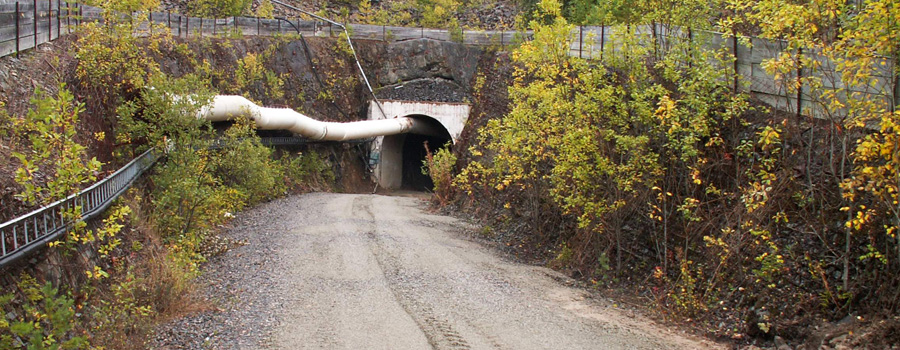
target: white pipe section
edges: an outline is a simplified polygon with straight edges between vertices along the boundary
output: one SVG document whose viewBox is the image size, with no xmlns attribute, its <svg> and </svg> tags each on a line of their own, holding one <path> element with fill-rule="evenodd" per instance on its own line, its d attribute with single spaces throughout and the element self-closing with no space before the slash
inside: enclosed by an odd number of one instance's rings
<svg viewBox="0 0 900 350">
<path fill-rule="evenodd" d="M 287 130 L 314 140 L 342 141 L 405 133 L 409 132 L 430 135 L 442 135 L 440 131 L 421 121 L 408 117 L 350 122 L 323 122 L 308 117 L 291 109 L 261 107 L 241 96 L 221 95 L 214 97 L 210 104 L 201 108 L 196 117 L 214 121 L 226 121 L 241 117 L 253 119 L 258 129 L 265 130 Z"/>
</svg>

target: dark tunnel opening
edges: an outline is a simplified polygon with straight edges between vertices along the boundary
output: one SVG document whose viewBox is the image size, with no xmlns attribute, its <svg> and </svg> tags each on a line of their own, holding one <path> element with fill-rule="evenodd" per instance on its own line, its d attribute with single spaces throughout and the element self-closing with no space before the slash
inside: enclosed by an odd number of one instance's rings
<svg viewBox="0 0 900 350">
<path fill-rule="evenodd" d="M 435 129 L 443 131 L 440 135 L 429 135 L 409 134 L 405 135 L 402 148 L 402 189 L 418 191 L 431 191 L 433 188 L 433 182 L 430 176 L 423 174 L 422 168 L 427 154 L 425 146 L 426 142 L 432 153 L 440 149 L 451 146 L 451 137 L 444 127 L 438 121 L 426 116 L 411 116 L 417 119 L 434 125 Z"/>
</svg>

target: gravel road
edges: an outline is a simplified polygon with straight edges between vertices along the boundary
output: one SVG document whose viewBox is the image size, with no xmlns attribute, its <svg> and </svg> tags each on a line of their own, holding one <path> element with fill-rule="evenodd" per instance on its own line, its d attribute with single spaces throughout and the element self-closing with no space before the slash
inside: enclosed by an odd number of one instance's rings
<svg viewBox="0 0 900 350">
<path fill-rule="evenodd" d="M 420 198 L 317 193 L 276 200 L 241 214 L 224 235 L 249 243 L 212 259 L 201 278 L 207 298 L 216 306 L 213 310 L 198 313 L 161 325 L 150 345 L 153 349 L 598 349 L 715 349 L 716 344 L 663 328 L 574 287 L 568 278 L 549 269 L 511 262 L 497 256 L 495 251 L 467 237 L 474 228 L 457 219 L 425 213 L 426 204 Z"/>
</svg>

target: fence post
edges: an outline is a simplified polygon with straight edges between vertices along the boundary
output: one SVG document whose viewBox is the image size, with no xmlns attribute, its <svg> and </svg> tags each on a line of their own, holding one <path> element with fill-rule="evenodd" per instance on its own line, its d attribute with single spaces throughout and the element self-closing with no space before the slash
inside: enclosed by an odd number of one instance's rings
<svg viewBox="0 0 900 350">
<path fill-rule="evenodd" d="M 733 59 L 733 68 L 734 72 L 733 81 L 733 89 L 734 93 L 738 93 L 738 51 L 737 53 L 738 47 L 738 42 L 736 34 L 736 30 L 732 29 Z"/>
<path fill-rule="evenodd" d="M 47 14 L 48 24 L 48 43 L 52 41 L 52 22 L 51 18 L 52 14 L 52 0 L 48 0 L 48 10 Z"/>
<path fill-rule="evenodd" d="M 603 56 L 605 44 L 605 25 L 601 24 L 601 43 L 600 54 L 600 58 L 601 62 L 603 60 Z"/>
<path fill-rule="evenodd" d="M 33 12 L 33 33 L 34 45 L 34 49 L 37 49 L 38 45 L 38 19 L 37 0 L 32 1 L 34 5 Z"/>
<path fill-rule="evenodd" d="M 800 118 L 802 115 L 802 90 L 803 86 L 802 77 L 802 55 L 803 53 L 802 48 L 798 48 L 797 53 L 797 93 L 796 97 L 797 113 L 797 118 Z"/>
<path fill-rule="evenodd" d="M 256 18 L 257 22 L 257 36 L 260 36 L 260 17 L 257 16 Z"/>
<path fill-rule="evenodd" d="M 900 73 L 895 73 L 894 82 L 894 99 L 892 111 L 896 112 L 898 108 L 899 106 L 900 108 Z"/>
<path fill-rule="evenodd" d="M 58 39 L 61 35 L 61 22 L 60 15 L 61 5 L 60 0 L 57 0 L 57 9 L 56 13 L 57 25 L 57 37 Z"/>
<path fill-rule="evenodd" d="M 688 59 L 688 67 L 692 69 L 693 57 L 693 41 L 692 28 L 688 26 L 688 34 L 689 44 L 688 48 L 689 52 Z"/>
<path fill-rule="evenodd" d="M 583 44 L 583 26 L 581 25 L 579 25 L 579 58 L 582 58 Z"/>
<path fill-rule="evenodd" d="M 71 23 L 70 19 L 71 17 L 70 6 L 67 2 L 66 11 L 66 21 L 67 33 L 71 33 Z"/>
<path fill-rule="evenodd" d="M 386 25 L 383 25 L 382 28 L 383 29 L 382 38 L 384 42 L 387 42 L 386 31 Z"/>
<path fill-rule="evenodd" d="M 894 78 L 893 81 L 893 102 L 891 111 L 896 112 L 900 106 L 900 66 L 900 57 L 897 56 L 900 55 L 900 52 L 895 52 L 892 58 L 894 61 L 892 65 L 888 65 L 893 67 L 892 72 L 891 72 Z"/>
<path fill-rule="evenodd" d="M 190 33 L 189 28 L 190 22 L 190 18 L 192 17 L 187 17 L 185 28 L 185 38 L 188 38 Z"/>
<path fill-rule="evenodd" d="M 15 28 L 16 44 L 15 42 L 16 50 L 16 57 L 19 58 L 20 46 L 20 5 L 18 1 L 15 4 Z"/>
</svg>

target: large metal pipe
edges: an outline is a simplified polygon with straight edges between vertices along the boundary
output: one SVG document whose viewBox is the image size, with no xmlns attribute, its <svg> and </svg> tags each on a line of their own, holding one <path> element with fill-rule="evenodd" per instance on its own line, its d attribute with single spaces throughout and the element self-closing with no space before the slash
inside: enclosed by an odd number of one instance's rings
<svg viewBox="0 0 900 350">
<path fill-rule="evenodd" d="M 201 108 L 196 117 L 213 121 L 225 121 L 243 117 L 252 119 L 260 130 L 287 130 L 308 138 L 316 140 L 341 141 L 407 133 L 413 133 L 429 135 L 441 135 L 441 130 L 435 130 L 434 126 L 416 119 L 407 117 L 388 119 L 359 121 L 353 122 L 323 122 L 308 117 L 291 109 L 261 107 L 241 96 L 221 95 L 214 97 L 210 104 Z"/>
</svg>

